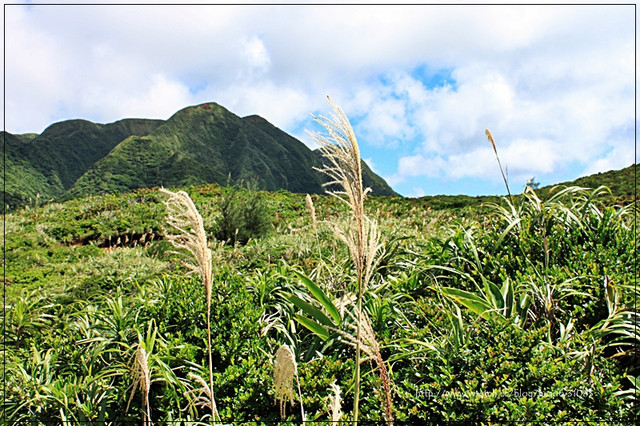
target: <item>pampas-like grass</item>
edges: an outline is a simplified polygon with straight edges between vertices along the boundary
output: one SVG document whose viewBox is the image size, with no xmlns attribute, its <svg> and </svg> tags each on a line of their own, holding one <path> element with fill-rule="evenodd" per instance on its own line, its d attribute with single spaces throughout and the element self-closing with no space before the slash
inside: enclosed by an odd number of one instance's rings
<svg viewBox="0 0 640 426">
<path fill-rule="evenodd" d="M 167 225 L 178 233 L 165 232 L 166 237 L 176 249 L 185 249 L 193 259 L 185 260 L 184 264 L 192 271 L 199 274 L 204 284 L 207 304 L 209 307 L 211 302 L 212 282 L 212 260 L 211 251 L 207 245 L 207 238 L 204 229 L 202 218 L 193 202 L 187 193 L 183 191 L 174 193 L 161 187 L 160 192 L 168 196 L 165 202 L 167 209 Z"/>
<path fill-rule="evenodd" d="M 502 167 L 497 151 L 496 145 L 492 135 L 488 128 L 487 130 L 486 128 L 485 133 L 488 139 L 491 144 L 493 149 L 500 169 L 509 197 L 512 198 L 508 184 L 508 182 Z"/>
<path fill-rule="evenodd" d="M 351 220 L 345 230 L 334 224 L 333 229 L 336 236 L 347 244 L 355 269 L 357 284 L 357 312 L 362 312 L 362 299 L 383 250 L 380 240 L 380 234 L 376 222 L 365 216 L 364 202 L 371 189 L 364 187 L 362 177 L 362 162 L 358 145 L 352 126 L 343 111 L 327 97 L 334 112 L 330 118 L 315 116 L 315 120 L 327 130 L 328 134 L 311 134 L 312 139 L 320 146 L 321 153 L 328 162 L 317 170 L 327 175 L 330 181 L 325 184 L 328 188 L 327 193 L 337 198 L 348 205 L 351 211 Z M 362 327 L 359 314 L 357 322 L 356 339 L 356 353 L 353 419 L 356 426 L 358 421 L 360 386 L 360 374 L 362 334 Z"/>
<path fill-rule="evenodd" d="M 364 202 L 371 189 L 364 187 L 362 177 L 362 164 L 358 144 L 350 122 L 342 110 L 328 98 L 329 103 L 336 113 L 329 118 L 323 117 L 315 117 L 315 121 L 322 125 L 327 131 L 329 135 L 317 134 L 311 134 L 312 139 L 320 145 L 320 153 L 330 162 L 317 170 L 327 175 L 330 179 L 325 185 L 328 194 L 334 196 L 348 205 L 352 213 L 352 220 L 348 229 L 344 230 L 334 226 L 334 233 L 348 246 L 358 279 L 359 293 L 363 293 L 369 281 L 375 263 L 379 258 L 378 252 L 382 249 L 377 224 L 365 215 Z"/>
<path fill-rule="evenodd" d="M 134 363 L 132 369 L 132 374 L 134 378 L 132 389 L 126 409 L 127 412 L 136 390 L 140 390 L 143 395 L 143 409 L 145 412 L 145 425 L 151 425 L 151 417 L 149 403 L 149 395 L 151 383 L 150 371 L 148 362 L 149 356 L 143 346 L 138 346 L 135 355 Z"/>
<path fill-rule="evenodd" d="M 309 194 L 306 194 L 305 203 L 307 209 L 310 215 L 312 222 L 312 226 L 315 232 L 317 233 L 317 222 L 315 209 L 312 198 Z"/>
<path fill-rule="evenodd" d="M 174 232 L 165 232 L 166 237 L 176 249 L 185 251 L 189 254 L 183 263 L 194 273 L 198 273 L 203 281 L 205 290 L 207 310 L 208 358 L 209 364 L 209 384 L 205 392 L 210 401 L 211 414 L 214 421 L 220 420 L 215 402 L 213 388 L 213 375 L 211 327 L 212 264 L 211 251 L 208 246 L 202 218 L 193 202 L 185 191 L 174 192 L 161 188 L 160 191 L 169 197 L 165 200 L 167 211 L 167 224 Z"/>
<path fill-rule="evenodd" d="M 200 406 L 208 408 L 212 413 L 216 413 L 216 415 L 219 421 L 219 415 L 217 414 L 217 410 L 213 393 L 211 392 L 210 385 L 202 377 L 198 375 L 190 372 L 187 376 L 199 384 L 199 387 L 196 387 L 187 392 L 187 397 L 190 394 L 197 394 L 194 399 L 192 403 L 196 406 Z M 217 419 L 214 417 L 214 421 Z"/>
<path fill-rule="evenodd" d="M 333 381 L 330 386 L 332 393 L 329 398 L 330 400 L 331 422 L 341 422 L 343 414 L 341 408 L 341 390 L 339 386 Z"/>
<path fill-rule="evenodd" d="M 284 420 L 286 415 L 286 402 L 289 401 L 293 407 L 294 395 L 294 390 L 293 386 L 294 380 L 298 378 L 297 365 L 294 354 L 286 343 L 280 347 L 276 353 L 274 364 L 274 384 L 276 401 L 280 402 L 280 409 L 281 419 Z M 302 420 L 305 420 L 304 412 L 300 387 L 298 379 L 298 389 L 301 407 Z"/>
<path fill-rule="evenodd" d="M 361 349 L 367 356 L 361 359 L 360 362 L 373 361 L 376 365 L 381 381 L 384 395 L 382 397 L 384 408 L 383 413 L 388 425 L 392 425 L 394 420 L 392 398 L 392 384 L 388 370 L 384 362 L 373 328 L 366 312 L 356 309 L 355 321 L 358 325 L 352 327 L 354 328 L 361 327 L 360 342 L 352 334 L 336 329 L 332 329 L 343 337 L 348 345 L 355 347 L 359 345 Z"/>
</svg>

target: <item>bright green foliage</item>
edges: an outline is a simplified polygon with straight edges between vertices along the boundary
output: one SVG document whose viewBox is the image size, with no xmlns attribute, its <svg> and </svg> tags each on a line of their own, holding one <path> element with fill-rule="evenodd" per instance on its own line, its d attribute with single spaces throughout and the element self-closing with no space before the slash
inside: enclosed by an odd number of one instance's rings
<svg viewBox="0 0 640 426">
<path fill-rule="evenodd" d="M 271 213 L 266 202 L 264 193 L 256 191 L 255 185 L 249 185 L 254 190 L 246 190 L 238 186 L 234 186 L 223 188 L 219 204 L 220 215 L 216 225 L 217 229 L 216 237 L 220 240 L 228 242 L 234 243 L 246 244 L 249 239 L 263 237 L 271 228 Z"/>
<path fill-rule="evenodd" d="M 394 382 L 394 405 L 397 421 L 471 421 L 475 423 L 581 421 L 609 424 L 637 422 L 638 335 L 637 330 L 634 206 L 615 208 L 605 190 L 559 189 L 546 196 L 531 192 L 489 206 L 436 210 L 425 201 L 373 196 L 368 200 L 384 235 L 385 250 L 363 302 Z M 149 355 L 151 382 L 148 404 L 154 425 L 176 420 L 209 423 L 210 411 L 195 404 L 193 373 L 208 379 L 206 305 L 202 283 L 187 272 L 161 234 L 166 212 L 156 191 L 143 190 L 131 193 L 93 197 L 31 207 L 6 215 L 5 349 L 6 387 L 0 388 L 8 423 L 81 422 L 141 423 L 145 415 L 144 394 L 137 389 L 126 412 L 133 385 L 132 357 L 141 345 Z M 314 232 L 303 195 L 281 192 L 260 194 L 272 216 L 272 231 L 243 245 L 223 245 L 216 250 L 211 310 L 214 390 L 223 423 L 280 421 L 279 407 L 274 404 L 272 354 L 286 342 L 295 355 L 307 420 L 329 421 L 329 387 L 334 381 L 341 387 L 343 420 L 350 420 L 353 412 L 353 348 L 342 333 L 353 332 L 353 319 L 341 309 L 341 300 L 354 286 L 348 251 L 333 235 L 324 221 L 344 214 L 343 204 L 331 197 L 313 195 L 318 222 Z M 222 188 L 212 185 L 189 189 L 211 238 L 219 226 Z M 378 373 L 366 368 L 361 382 L 360 419 L 383 421 Z M 288 410 L 288 422 L 299 423 L 300 410 Z M 320 327 L 304 327 L 301 317 L 314 321 Z"/>
</svg>

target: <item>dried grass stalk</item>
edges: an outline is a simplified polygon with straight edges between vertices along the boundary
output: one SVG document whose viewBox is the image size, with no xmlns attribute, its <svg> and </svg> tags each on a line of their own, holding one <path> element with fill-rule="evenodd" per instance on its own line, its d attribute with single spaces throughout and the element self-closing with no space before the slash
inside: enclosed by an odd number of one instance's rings
<svg viewBox="0 0 640 426">
<path fill-rule="evenodd" d="M 312 226 L 315 232 L 317 233 L 317 224 L 315 208 L 311 196 L 307 193 L 305 200 L 306 207 L 310 215 L 312 222 Z"/>
<path fill-rule="evenodd" d="M 194 406 L 200 406 L 208 408 L 214 415 L 214 421 L 220 420 L 215 401 L 214 396 L 211 391 L 209 384 L 202 377 L 198 375 L 193 373 L 189 373 L 188 377 L 198 383 L 200 387 L 194 388 L 186 393 L 187 397 L 188 395 L 197 393 L 197 395 L 193 401 Z"/>
<path fill-rule="evenodd" d="M 485 133 L 492 146 L 499 166 L 509 197 L 511 198 L 511 195 L 507 179 L 504 172 L 498 155 L 496 145 L 492 135 L 488 128 L 487 130 L 486 128 Z"/>
<path fill-rule="evenodd" d="M 334 382 L 329 386 L 332 393 L 329 398 L 330 398 L 330 402 L 331 420 L 333 422 L 341 422 L 343 414 L 341 410 L 341 390 L 339 386 Z"/>
<path fill-rule="evenodd" d="M 280 347 L 276 353 L 274 364 L 274 384 L 276 401 L 280 403 L 280 409 L 281 419 L 284 420 L 286 415 L 286 403 L 288 400 L 293 407 L 294 400 L 294 378 L 298 377 L 296 360 L 294 355 L 289 346 L 285 344 Z M 305 419 L 299 382 L 298 380 L 298 389 L 301 407 L 302 419 Z"/>
<path fill-rule="evenodd" d="M 318 170 L 329 177 L 327 193 L 348 204 L 352 214 L 352 219 L 345 230 L 334 224 L 333 230 L 337 237 L 344 241 L 349 249 L 356 273 L 357 287 L 357 312 L 362 311 L 362 298 L 382 252 L 380 237 L 376 222 L 365 216 L 364 202 L 371 189 L 364 187 L 362 177 L 362 164 L 358 144 L 352 127 L 344 112 L 327 97 L 330 104 L 334 111 L 330 118 L 315 116 L 315 120 L 327 130 L 328 134 L 311 134 L 312 139 L 317 142 L 324 157 L 328 161 Z M 358 317 L 355 343 L 356 355 L 354 397 L 354 424 L 357 425 L 359 406 L 360 383 L 361 345 L 363 341 L 361 324 Z"/>
<path fill-rule="evenodd" d="M 385 419 L 388 425 L 392 425 L 394 420 L 393 412 L 392 393 L 392 382 L 387 368 L 382 357 L 380 349 L 373 328 L 366 312 L 356 309 L 357 321 L 361 328 L 361 335 L 360 346 L 362 350 L 367 356 L 359 361 L 362 362 L 369 361 L 373 361 L 376 365 L 382 385 L 383 394 L 381 398 L 384 406 L 383 413 Z M 359 342 L 350 334 L 334 329 L 346 339 L 346 343 L 356 348 Z M 352 326 L 354 329 L 358 326 Z"/>
<path fill-rule="evenodd" d="M 139 390 L 144 395 L 142 408 L 145 413 L 145 417 L 144 424 L 148 425 L 152 424 L 151 419 L 149 403 L 149 395 L 151 383 L 151 378 L 148 360 L 150 356 L 142 346 L 138 346 L 132 368 L 132 374 L 134 378 L 132 389 L 126 409 L 127 412 L 136 390 Z"/>
<path fill-rule="evenodd" d="M 207 239 L 202 218 L 193 202 L 187 193 L 183 191 L 174 193 L 161 187 L 160 192 L 168 195 L 165 204 L 167 208 L 167 225 L 176 232 L 172 233 L 165 230 L 166 237 L 176 249 L 185 250 L 190 254 L 192 259 L 185 260 L 184 264 L 193 272 L 197 273 L 201 276 L 205 289 L 207 305 L 211 304 L 212 280 L 212 256 L 207 244 Z"/>
<path fill-rule="evenodd" d="M 214 421 L 220 420 L 215 401 L 213 391 L 213 375 L 211 327 L 212 264 L 212 256 L 211 251 L 208 247 L 207 239 L 203 224 L 203 220 L 192 200 L 185 191 L 174 192 L 161 188 L 161 192 L 169 197 L 164 201 L 167 209 L 167 225 L 175 231 L 171 233 L 165 231 L 166 237 L 177 250 L 185 250 L 190 256 L 183 262 L 191 271 L 199 274 L 204 284 L 206 297 L 207 313 L 208 356 L 209 366 L 209 383 L 207 393 L 211 402 L 211 414 Z"/>
</svg>

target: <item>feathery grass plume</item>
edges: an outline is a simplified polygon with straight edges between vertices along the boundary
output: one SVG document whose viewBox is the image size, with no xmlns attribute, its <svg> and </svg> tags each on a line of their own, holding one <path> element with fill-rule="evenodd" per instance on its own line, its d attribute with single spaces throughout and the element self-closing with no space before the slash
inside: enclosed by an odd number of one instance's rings
<svg viewBox="0 0 640 426">
<path fill-rule="evenodd" d="M 201 276 L 205 289 L 207 305 L 211 304 L 212 278 L 212 258 L 211 251 L 207 245 L 207 238 L 204 229 L 202 218 L 193 202 L 187 193 L 183 191 L 175 193 L 161 187 L 160 192 L 168 196 L 165 202 L 167 209 L 167 225 L 177 231 L 176 235 L 165 231 L 166 237 L 176 249 L 183 249 L 190 253 L 195 263 L 184 261 L 185 266 Z"/>
<path fill-rule="evenodd" d="M 293 384 L 294 378 L 298 379 L 298 388 L 301 410 L 302 419 L 304 422 L 305 418 L 300 387 L 297 371 L 297 364 L 293 353 L 287 344 L 283 344 L 276 353 L 274 364 L 274 384 L 276 401 L 280 401 L 280 414 L 283 421 L 286 415 L 286 401 L 289 401 L 293 407 L 294 395 Z"/>
<path fill-rule="evenodd" d="M 211 403 L 211 415 L 214 420 L 220 420 L 213 394 L 213 373 L 211 327 L 211 304 L 212 282 L 212 255 L 208 245 L 202 217 L 188 194 L 183 191 L 173 192 L 161 187 L 160 192 L 168 196 L 165 202 L 167 210 L 167 225 L 177 233 L 165 232 L 166 237 L 177 250 L 184 250 L 190 254 L 192 259 L 183 262 L 192 272 L 199 274 L 204 284 L 206 297 L 207 313 L 208 355 L 209 367 L 209 392 Z"/>
<path fill-rule="evenodd" d="M 330 390 L 334 393 L 329 397 L 330 401 L 331 421 L 334 422 L 341 422 L 343 414 L 341 410 L 341 390 L 339 386 L 333 381 L 330 386 Z"/>
<path fill-rule="evenodd" d="M 311 197 L 309 194 L 306 194 L 305 203 L 307 209 L 310 215 L 312 222 L 312 226 L 315 232 L 317 233 L 317 224 L 315 208 Z"/>
<path fill-rule="evenodd" d="M 200 386 L 192 389 L 186 392 L 186 397 L 193 393 L 199 393 L 193 401 L 193 405 L 209 408 L 211 412 L 215 412 L 218 420 L 219 420 L 219 415 L 217 414 L 217 410 L 214 397 L 209 386 L 206 381 L 199 375 L 189 372 L 188 377 L 198 383 Z M 216 419 L 214 416 L 214 422 Z"/>
<path fill-rule="evenodd" d="M 352 126 L 343 111 L 326 96 L 335 113 L 330 118 L 322 117 L 313 118 L 326 129 L 329 134 L 311 134 L 312 139 L 320 145 L 320 151 L 328 163 L 317 170 L 327 175 L 330 179 L 324 186 L 329 187 L 327 193 L 346 203 L 351 210 L 352 218 L 346 230 L 333 225 L 333 230 L 337 237 L 346 243 L 355 268 L 357 283 L 357 309 L 361 312 L 363 295 L 378 261 L 383 247 L 380 241 L 380 235 L 376 223 L 365 215 L 364 202 L 371 189 L 364 187 L 362 177 L 362 164 L 358 144 Z M 357 426 L 360 388 L 361 325 L 359 321 L 357 328 L 353 421 Z"/>
<path fill-rule="evenodd" d="M 492 135 L 489 129 L 485 129 L 485 133 L 492 146 L 499 166 L 509 197 L 512 198 L 508 184 L 507 179 L 505 175 L 498 155 L 496 145 Z"/>
<path fill-rule="evenodd" d="M 151 383 L 150 371 L 148 361 L 149 355 L 142 346 L 138 346 L 135 356 L 134 364 L 132 367 L 132 374 L 134 378 L 132 389 L 127 406 L 126 411 L 128 411 L 131 402 L 136 391 L 139 389 L 144 396 L 143 401 L 143 409 L 145 412 L 145 418 L 144 425 L 151 425 L 151 419 L 149 403 L 149 395 Z"/>
</svg>

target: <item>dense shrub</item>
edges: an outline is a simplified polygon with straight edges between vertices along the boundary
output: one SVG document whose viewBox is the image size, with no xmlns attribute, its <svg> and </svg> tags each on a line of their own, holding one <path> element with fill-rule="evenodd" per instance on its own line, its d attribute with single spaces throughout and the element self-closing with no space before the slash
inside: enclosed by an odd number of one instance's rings
<svg viewBox="0 0 640 426">
<path fill-rule="evenodd" d="M 220 215 L 217 225 L 218 230 L 215 236 L 220 240 L 235 243 L 245 244 L 249 239 L 262 237 L 267 233 L 271 226 L 271 214 L 269 210 L 263 194 L 250 186 L 246 189 L 236 185 L 229 187 L 223 188 L 219 206 Z"/>
</svg>

